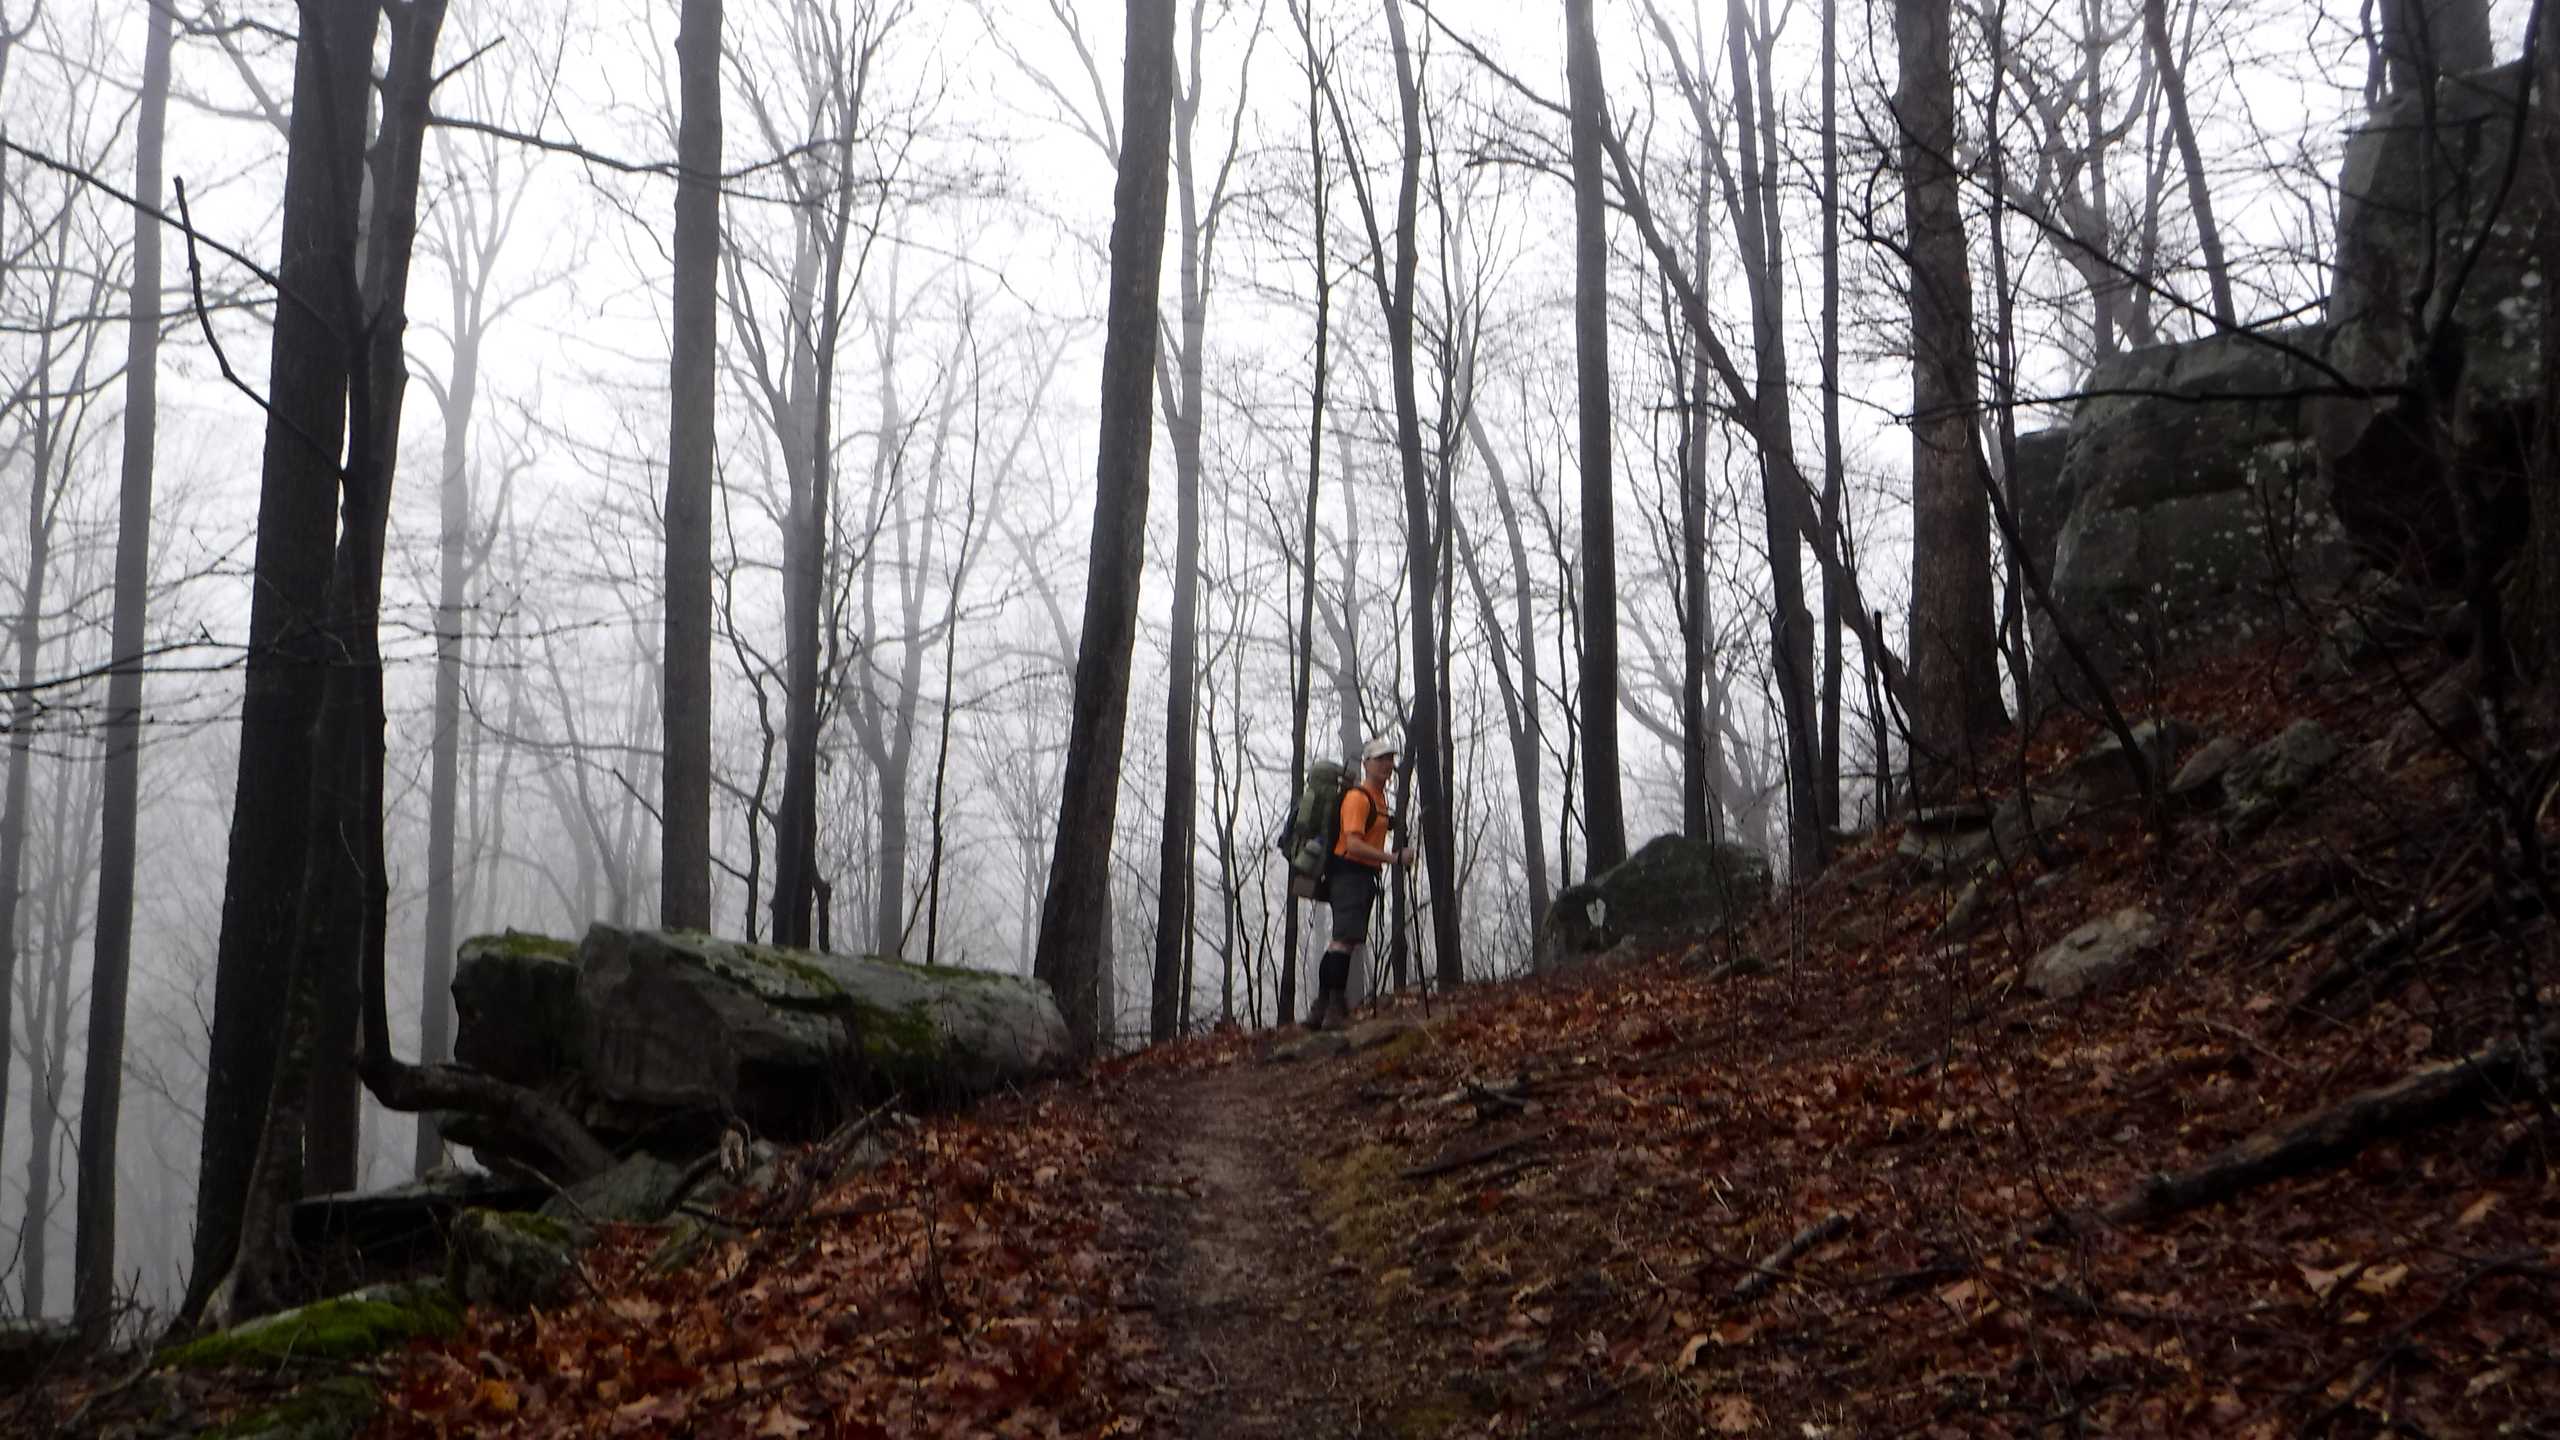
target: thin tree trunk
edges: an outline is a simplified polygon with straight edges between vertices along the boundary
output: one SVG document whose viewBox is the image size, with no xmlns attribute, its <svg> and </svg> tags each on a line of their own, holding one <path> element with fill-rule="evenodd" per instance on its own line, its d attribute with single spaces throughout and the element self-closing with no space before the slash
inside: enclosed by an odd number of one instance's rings
<svg viewBox="0 0 2560 1440">
<path fill-rule="evenodd" d="M 102 1340 L 112 1317 L 115 1284 L 116 1180 L 137 834 L 143 679 L 156 419 L 156 387 L 160 316 L 161 240 L 157 219 L 136 210 L 122 461 L 110 653 L 116 663 L 109 685 L 98 901 L 83 1088 L 75 1250 L 75 1313 L 90 1340 Z M 149 206 L 160 204 L 164 130 L 174 23 L 168 7 L 153 6 L 148 19 L 141 96 L 136 120 L 136 196 Z"/>
<path fill-rule="evenodd" d="M 1293 670 L 1290 784 L 1295 787 L 1305 775 L 1312 680 L 1317 570 L 1316 550 L 1330 339 L 1329 213 L 1320 100 L 1324 77 L 1323 62 L 1301 12 L 1292 6 L 1306 51 L 1315 313 L 1306 487 L 1299 541 L 1300 567 Z M 1292 1025 L 1296 1016 L 1297 974 L 1301 959 L 1299 903 L 1284 894 L 1283 936 L 1278 965 L 1275 1026 Z"/>
<path fill-rule="evenodd" d="M 1134 642 L 1144 543 L 1168 155 L 1174 80 L 1173 0 L 1128 0 L 1122 113 L 1125 127 L 1115 194 L 1109 314 L 1106 327 L 1094 521 L 1059 825 L 1034 963 L 1034 975 L 1052 988 L 1076 1043 L 1090 1051 L 1102 1038 L 1101 996 L 1108 945 L 1110 863 L 1127 708 L 1127 668 Z"/>
<path fill-rule="evenodd" d="M 1503 632 L 1491 597 L 1482 580 L 1473 548 L 1461 534 L 1457 548 L 1477 592 L 1485 629 L 1498 646 L 1495 667 L 1505 704 L 1516 786 L 1520 799 L 1524 865 L 1529 901 L 1528 927 L 1533 935 L 1543 923 L 1552 896 L 1540 803 L 1543 759 L 1539 720 L 1539 678 L 1528 559 L 1507 475 L 1477 416 L 1471 412 L 1467 419 L 1468 434 L 1484 464 L 1505 530 L 1514 576 L 1514 611 L 1509 649 L 1516 655 L 1519 673 L 1516 682 L 1498 653 Z"/>
<path fill-rule="evenodd" d="M 440 479 L 439 592 L 436 619 L 436 669 L 432 701 L 427 872 L 422 959 L 421 1061 L 432 1065 L 450 1058 L 453 1016 L 449 1005 L 454 953 L 456 823 L 466 612 L 470 574 L 471 480 L 468 439 L 476 395 L 481 332 L 458 280 L 454 293 L 453 366 L 443 398 L 444 437 Z M 412 1162 L 413 1174 L 423 1175 L 441 1162 L 444 1142 L 434 1116 L 418 1116 Z"/>
<path fill-rule="evenodd" d="M 710 836 L 712 666 L 712 550 L 717 342 L 716 294 L 720 220 L 722 0 L 682 0 L 676 48 L 681 102 L 673 254 L 668 467 L 665 505 L 666 593 L 661 795 L 661 925 L 705 930 L 711 925 Z"/>
<path fill-rule="evenodd" d="M 1415 368 L 1418 199 L 1422 152 L 1418 82 L 1400 0 L 1385 0 L 1385 15 L 1397 71 L 1402 144 L 1393 244 L 1393 280 L 1380 273 L 1405 503 L 1406 570 L 1412 590 L 1411 662 L 1415 670 L 1410 748 L 1414 755 L 1425 865 L 1429 879 L 1437 979 L 1446 987 L 1464 983 L 1456 884 L 1454 814 L 1449 769 L 1455 756 L 1444 726 L 1433 583 L 1438 571 L 1429 485 L 1425 470 Z"/>
<path fill-rule="evenodd" d="M 2143 22 L 2146 40 L 2152 52 L 2186 176 L 2189 201 L 2209 285 L 2213 317 L 2223 329 L 2237 328 L 2238 318 L 2218 225 L 2213 212 L 2211 191 L 2187 101 L 2183 66 L 2174 52 L 2166 18 L 2167 0 L 2143 0 Z"/>
<path fill-rule="evenodd" d="M 1820 339 L 1824 476 L 1818 521 L 1825 535 L 1836 539 L 1840 533 L 1846 486 L 1840 408 L 1839 139 L 1837 109 L 1837 0 L 1823 0 L 1821 54 L 1822 216 L 1822 307 Z M 1840 826 L 1841 765 L 1844 653 L 1842 588 L 1826 576 L 1823 587 L 1823 651 L 1820 708 L 1821 715 L 1816 778 L 1823 804 L 1823 822 L 1835 832 Z"/>
</svg>

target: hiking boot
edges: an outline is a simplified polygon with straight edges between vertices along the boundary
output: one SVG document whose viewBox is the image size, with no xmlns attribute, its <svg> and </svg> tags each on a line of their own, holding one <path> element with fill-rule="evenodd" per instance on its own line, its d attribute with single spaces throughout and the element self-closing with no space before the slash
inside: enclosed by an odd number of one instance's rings
<svg viewBox="0 0 2560 1440">
<path fill-rule="evenodd" d="M 1330 996 L 1334 1027 L 1338 1029 L 1348 1029 L 1354 1021 L 1354 1016 L 1348 1001 L 1346 991 L 1337 990 Z"/>
</svg>

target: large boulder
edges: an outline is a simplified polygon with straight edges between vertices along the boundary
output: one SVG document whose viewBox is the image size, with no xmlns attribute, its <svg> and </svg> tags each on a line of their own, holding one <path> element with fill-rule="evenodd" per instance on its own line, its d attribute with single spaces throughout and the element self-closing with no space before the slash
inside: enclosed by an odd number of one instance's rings
<svg viewBox="0 0 2560 1440">
<path fill-rule="evenodd" d="M 2073 495 L 2064 483 L 2071 431 L 2066 424 L 2018 435 L 2015 452 L 2016 467 L 2006 489 L 2020 528 L 2024 552 L 2036 567 L 2037 575 L 2051 578 L 2061 532 L 2073 508 Z"/>
<path fill-rule="evenodd" d="M 1543 970 L 1578 963 L 1632 937 L 1675 937 L 1713 931 L 1748 918 L 1766 904 L 1775 886 L 1768 857 L 1744 845 L 1665 835 L 1653 839 L 1617 867 L 1562 891 L 1552 904 L 1543 926 L 1537 961 Z"/>
<path fill-rule="evenodd" d="M 574 947 L 517 936 L 476 940 L 463 946 L 454 984 L 460 1018 L 455 1051 L 468 1062 L 561 1099 L 607 1144 L 685 1156 L 705 1151 L 729 1116 L 741 1119 L 757 1134 L 788 1142 L 819 1138 L 859 1105 L 895 1093 L 914 1101 L 957 1101 L 1053 1073 L 1072 1058 L 1067 1027 L 1046 987 L 1014 976 L 741 943 L 692 932 L 634 931 L 598 924 Z M 485 1121 L 455 1116 L 453 1138 L 505 1159 L 509 1146 Z"/>
<path fill-rule="evenodd" d="M 2353 552 L 2330 511 L 2296 395 L 2324 379 L 2311 356 L 2322 342 L 2314 330 L 2292 330 L 2149 347 L 2115 356 L 2098 368 L 2071 424 L 2061 474 L 2051 485 L 2071 506 L 2054 542 L 2050 578 L 2060 622 L 2071 627 L 2106 678 L 2238 643 L 2279 618 L 2296 594 L 2315 597 L 2332 590 L 2354 570 Z M 2086 687 L 2063 653 L 2054 617 L 2038 612 L 2035 629 L 2041 670 L 2064 695 L 2079 695 Z"/>
<path fill-rule="evenodd" d="M 2160 928 L 2148 911 L 2129 907 L 2081 925 L 2039 955 L 2028 966 L 2024 981 L 2031 992 L 2051 998 L 2068 998 L 2109 988 L 2125 981 L 2154 950 L 2160 939 Z"/>
<path fill-rule="evenodd" d="M 2446 496 L 2444 460 L 2469 473 L 2501 514 L 2490 518 L 2492 535 L 2518 535 L 2529 440 L 2540 379 L 2539 332 L 2545 283 L 2532 251 L 2543 217 L 2554 206 L 2555 184 L 2540 147 L 2529 142 L 2507 179 L 2527 70 L 2512 65 L 2444 79 L 2430 96 L 2410 92 L 2382 104 L 2348 142 L 2341 170 L 2336 265 L 2329 305 L 2331 362 L 2341 380 L 2371 393 L 2321 398 L 2309 407 L 2326 481 L 2347 531 L 2385 568 L 2427 583 L 2448 584 L 2460 571 L 2456 513 Z M 2445 302 L 2460 277 L 2447 326 Z"/>
</svg>

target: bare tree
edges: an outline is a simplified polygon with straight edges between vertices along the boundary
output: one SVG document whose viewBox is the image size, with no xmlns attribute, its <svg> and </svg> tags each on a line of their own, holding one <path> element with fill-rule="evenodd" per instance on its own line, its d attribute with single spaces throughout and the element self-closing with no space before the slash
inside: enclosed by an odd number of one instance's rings
<svg viewBox="0 0 2560 1440">
<path fill-rule="evenodd" d="M 295 143 L 289 147 L 274 328 L 238 771 L 217 963 L 197 1201 L 195 1256 L 182 1312 L 196 1316 L 232 1267 L 250 1200 L 251 1179 L 280 1071 L 300 1080 L 284 1063 L 287 1002 L 300 915 L 313 780 L 309 740 L 318 724 L 329 657 L 318 621 L 325 612 L 335 530 L 332 501 L 344 434 L 350 341 L 338 328 L 347 311 L 336 302 L 353 272 L 353 199 L 362 187 L 364 115 L 378 0 L 300 0 L 294 95 Z M 298 1134 L 276 1144 L 297 1162 L 278 1187 L 299 1189 Z"/>
<path fill-rule="evenodd" d="M 1615 867 L 1627 854 L 1617 738 L 1618 684 L 1616 547 L 1610 455 L 1613 414 L 1608 374 L 1607 245 L 1601 137 L 1603 99 L 1591 0 L 1566 0 L 1567 63 L 1575 224 L 1575 345 L 1580 423 L 1582 566 L 1584 640 L 1581 661 L 1586 862 L 1592 874 Z"/>
<path fill-rule="evenodd" d="M 712 666 L 712 498 L 716 461 L 717 274 L 720 227 L 722 0 L 683 0 L 677 44 L 681 99 L 677 153 L 679 170 L 673 243 L 673 311 L 665 516 L 665 663 L 661 813 L 661 925 L 706 930 L 712 923 L 710 837 Z"/>
<path fill-rule="evenodd" d="M 1229 134 L 1215 173 L 1204 183 L 1196 136 L 1207 81 L 1203 54 L 1209 15 L 1206 0 L 1191 0 L 1188 53 L 1173 104 L 1172 183 L 1177 203 L 1178 325 L 1156 377 L 1176 464 L 1176 530 L 1170 667 L 1166 718 L 1165 815 L 1159 855 L 1156 931 L 1151 979 L 1149 1037 L 1158 1043 L 1172 1036 L 1183 1000 L 1182 958 L 1191 941 L 1196 898 L 1199 560 L 1205 348 L 1216 244 L 1243 132 L 1252 56 L 1262 32 L 1262 11 L 1257 8 L 1238 69 Z"/>
<path fill-rule="evenodd" d="M 122 459 L 110 647 L 113 662 L 106 721 L 100 878 L 83 1086 L 75 1254 L 75 1313 L 91 1339 L 101 1338 L 112 1314 L 115 1281 L 116 1163 L 121 1106 L 139 793 L 143 673 L 156 421 L 161 269 L 160 234 L 157 218 L 138 210 L 135 216 Z M 135 195 L 154 207 L 161 202 L 163 144 L 174 22 L 167 5 L 150 5 L 138 116 Z"/>
<path fill-rule="evenodd" d="M 1396 77 L 1400 143 L 1392 233 L 1385 229 L 1336 86 L 1325 91 L 1368 243 L 1368 267 L 1386 332 L 1405 526 L 1405 582 L 1411 587 L 1409 638 L 1414 699 L 1405 733 L 1419 788 L 1424 862 L 1430 890 L 1437 980 L 1453 986 L 1464 981 L 1448 737 L 1444 732 L 1437 603 L 1440 567 L 1416 380 L 1416 294 L 1419 263 L 1418 204 L 1422 165 L 1419 75 L 1400 0 L 1382 0 Z"/>
<path fill-rule="evenodd" d="M 1972 343 L 1971 282 L 1954 156 L 1955 122 L 1950 64 L 1952 13 L 1948 0 L 1895 0 L 1894 13 L 1900 83 L 1895 102 L 1911 264 L 1913 563 L 1909 707 L 1915 776 L 1924 794 L 1941 792 L 2005 722 L 1997 671 L 1987 502 L 1977 430 L 1978 382 Z"/>
<path fill-rule="evenodd" d="M 1110 852 L 1127 707 L 1127 663 L 1133 645 L 1143 554 L 1159 288 L 1175 63 L 1173 0 L 1128 0 L 1122 105 L 1126 134 L 1120 148 L 1112 235 L 1111 298 L 1105 344 L 1097 484 L 1083 630 L 1078 655 L 1064 792 L 1034 964 L 1034 975 L 1050 986 L 1077 1042 L 1090 1048 L 1100 1039 L 1099 987 L 1105 970 Z"/>
</svg>

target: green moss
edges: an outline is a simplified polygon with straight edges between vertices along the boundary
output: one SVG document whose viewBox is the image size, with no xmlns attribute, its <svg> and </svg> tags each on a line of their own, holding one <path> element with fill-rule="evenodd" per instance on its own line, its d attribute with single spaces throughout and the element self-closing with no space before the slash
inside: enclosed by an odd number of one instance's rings
<svg viewBox="0 0 2560 1440">
<path fill-rule="evenodd" d="M 169 1348 L 161 1354 L 161 1363 L 190 1369 L 240 1365 L 271 1367 L 295 1360 L 339 1360 L 366 1356 L 414 1338 L 451 1336 L 461 1328 L 461 1309 L 445 1286 L 429 1281 L 368 1289 L 260 1319 Z"/>
<path fill-rule="evenodd" d="M 353 1375 L 322 1379 L 301 1387 L 276 1404 L 245 1413 L 208 1433 L 208 1440 L 334 1440 L 359 1433 L 373 1418 L 380 1399 L 373 1382 Z"/>
<path fill-rule="evenodd" d="M 498 934 L 477 936 L 466 942 L 466 947 L 492 950 L 514 957 L 555 959 L 574 962 L 578 954 L 577 942 L 534 933 L 509 929 Z"/>
<path fill-rule="evenodd" d="M 565 1221 L 535 1212 L 505 1211 L 488 1211 L 493 1223 L 545 1244 L 571 1249 L 579 1247 L 583 1241 L 574 1228 Z"/>
<path fill-rule="evenodd" d="M 843 988 L 827 971 L 802 952 L 760 944 L 707 941 L 701 945 L 701 955 L 714 970 L 730 975 L 778 1003 L 835 1002 L 843 997 Z M 786 993 L 773 994 L 777 983 Z"/>
<path fill-rule="evenodd" d="M 877 1074 L 900 1086 L 932 1079 L 945 1055 L 944 1033 L 932 1016 L 928 1003 L 920 1000 L 895 1009 L 852 998 L 851 1012 L 865 1059 Z"/>
</svg>

